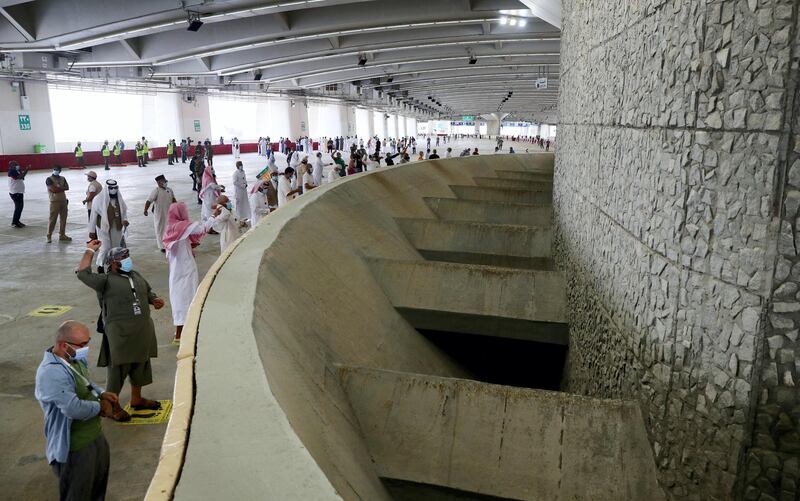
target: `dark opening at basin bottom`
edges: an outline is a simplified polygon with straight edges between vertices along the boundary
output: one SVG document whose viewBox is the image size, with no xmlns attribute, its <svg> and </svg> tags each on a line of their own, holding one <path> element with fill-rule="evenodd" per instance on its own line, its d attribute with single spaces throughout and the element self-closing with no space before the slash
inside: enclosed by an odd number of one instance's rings
<svg viewBox="0 0 800 501">
<path fill-rule="evenodd" d="M 516 501 L 512 498 L 508 498 L 486 495 L 438 486 L 394 479 L 382 478 L 381 480 L 395 501 Z"/>
<path fill-rule="evenodd" d="M 418 331 L 451 357 L 465 369 L 471 373 L 474 379 L 489 383 L 556 391 L 560 389 L 561 380 L 567 353 L 567 345 L 544 343 L 515 339 L 432 330 L 418 329 Z"/>
</svg>

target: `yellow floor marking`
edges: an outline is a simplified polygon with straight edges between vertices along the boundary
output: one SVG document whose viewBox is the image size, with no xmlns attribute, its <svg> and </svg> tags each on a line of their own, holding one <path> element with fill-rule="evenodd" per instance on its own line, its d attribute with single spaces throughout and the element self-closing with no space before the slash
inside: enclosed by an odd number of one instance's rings
<svg viewBox="0 0 800 501">
<path fill-rule="evenodd" d="M 161 408 L 157 410 L 133 410 L 128 403 L 123 409 L 131 415 L 131 420 L 127 422 L 118 422 L 119 425 L 140 425 L 159 424 L 167 421 L 170 417 L 172 406 L 172 400 L 158 400 L 161 404 Z"/>
<path fill-rule="evenodd" d="M 43 305 L 28 314 L 29 316 L 38 317 L 55 317 L 60 316 L 72 309 L 72 306 L 56 305 Z"/>
</svg>

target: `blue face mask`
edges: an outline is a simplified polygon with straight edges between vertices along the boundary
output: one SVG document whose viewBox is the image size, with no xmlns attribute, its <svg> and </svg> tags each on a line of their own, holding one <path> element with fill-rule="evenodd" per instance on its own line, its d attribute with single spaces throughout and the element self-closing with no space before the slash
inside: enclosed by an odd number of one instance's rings
<svg viewBox="0 0 800 501">
<path fill-rule="evenodd" d="M 226 203 L 226 207 L 228 210 L 232 210 L 232 204 L 230 201 Z"/>
<path fill-rule="evenodd" d="M 120 261 L 120 269 L 124 272 L 128 272 L 132 271 L 133 267 L 133 265 L 132 258 L 128 257 Z"/>
<path fill-rule="evenodd" d="M 72 357 L 74 361 L 81 361 L 88 364 L 88 359 L 89 347 L 88 346 L 80 348 L 75 350 L 75 355 Z"/>
</svg>

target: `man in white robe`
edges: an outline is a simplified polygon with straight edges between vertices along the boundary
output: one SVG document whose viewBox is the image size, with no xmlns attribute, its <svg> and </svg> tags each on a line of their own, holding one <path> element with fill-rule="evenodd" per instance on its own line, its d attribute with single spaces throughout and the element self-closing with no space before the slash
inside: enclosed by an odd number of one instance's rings
<svg viewBox="0 0 800 501">
<path fill-rule="evenodd" d="M 96 262 L 98 267 L 104 267 L 105 256 L 108 250 L 117 247 L 127 247 L 123 241 L 123 231 L 129 224 L 127 217 L 127 207 L 115 180 L 106 180 L 106 189 L 93 199 L 92 210 L 89 226 L 91 240 L 100 240 L 102 246 L 96 253 Z"/>
<path fill-rule="evenodd" d="M 292 188 L 292 179 L 294 175 L 294 168 L 288 167 L 278 178 L 278 186 L 277 190 L 278 200 L 278 208 L 282 207 L 286 205 L 288 201 L 295 197 L 293 196 L 301 191 L 299 188 Z"/>
<path fill-rule="evenodd" d="M 213 214 L 203 223 L 190 222 L 187 206 L 182 202 L 170 205 L 168 212 L 169 222 L 163 237 L 169 266 L 169 284 L 170 302 L 173 319 L 173 324 L 176 328 L 175 337 L 173 343 L 180 341 L 182 329 L 191 303 L 198 287 L 199 281 L 198 272 L 193 249 L 216 221 Z"/>
<path fill-rule="evenodd" d="M 237 217 L 241 220 L 245 220 L 249 218 L 251 214 L 251 210 L 248 198 L 246 174 L 243 169 L 243 163 L 240 161 L 236 161 L 236 169 L 233 174 L 234 196 L 234 207 Z"/>
<path fill-rule="evenodd" d="M 222 191 L 222 187 L 216 183 L 216 178 L 212 167 L 206 165 L 202 179 L 202 186 L 199 194 L 202 204 L 202 220 L 204 221 L 210 217 L 217 199 Z"/>
<path fill-rule="evenodd" d="M 238 160 L 240 157 L 240 143 L 237 137 L 234 137 L 232 141 L 232 151 L 234 155 L 234 158 Z"/>
<path fill-rule="evenodd" d="M 267 196 L 268 185 L 272 182 L 268 178 L 256 182 L 250 192 L 249 199 L 251 209 L 250 222 L 251 227 L 255 227 L 259 220 L 270 212 L 270 209 L 268 205 Z"/>
<path fill-rule="evenodd" d="M 157 246 L 162 252 L 166 252 L 162 239 L 165 231 L 168 219 L 168 213 L 170 205 L 176 201 L 173 191 L 169 188 L 167 180 L 163 174 L 155 178 L 157 186 L 150 194 L 146 201 L 144 209 L 144 216 L 148 216 L 150 207 L 153 206 L 153 216 L 155 233 Z"/>
<path fill-rule="evenodd" d="M 242 228 L 246 227 L 246 223 L 238 219 L 232 212 L 232 205 L 227 196 L 221 195 L 217 200 L 217 205 L 214 213 L 220 213 L 214 218 L 213 229 L 220 234 L 220 245 L 221 253 L 224 253 L 229 246 L 242 235 Z"/>
<path fill-rule="evenodd" d="M 321 186 L 325 166 L 333 165 L 333 163 L 323 164 L 322 157 L 322 152 L 317 152 L 315 160 L 313 166 L 313 178 L 315 186 Z"/>
</svg>

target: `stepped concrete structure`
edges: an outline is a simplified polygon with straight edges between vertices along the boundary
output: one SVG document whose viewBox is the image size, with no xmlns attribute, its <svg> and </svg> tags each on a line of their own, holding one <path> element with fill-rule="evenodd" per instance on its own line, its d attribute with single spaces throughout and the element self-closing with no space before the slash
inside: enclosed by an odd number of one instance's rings
<svg viewBox="0 0 800 501">
<path fill-rule="evenodd" d="M 553 162 L 552 154 L 457 157 L 365 172 L 316 189 L 267 217 L 223 255 L 203 281 L 191 311 L 180 352 L 175 410 L 167 432 L 160 464 L 147 499 L 393 499 L 526 499 L 658 500 L 664 497 L 657 483 L 654 458 L 638 403 L 488 383 L 436 341 L 433 331 L 457 344 L 468 337 L 563 348 L 570 342 L 565 277 L 552 267 L 550 222 Z M 531 362 L 522 369 L 533 374 L 542 369 Z"/>
</svg>

